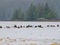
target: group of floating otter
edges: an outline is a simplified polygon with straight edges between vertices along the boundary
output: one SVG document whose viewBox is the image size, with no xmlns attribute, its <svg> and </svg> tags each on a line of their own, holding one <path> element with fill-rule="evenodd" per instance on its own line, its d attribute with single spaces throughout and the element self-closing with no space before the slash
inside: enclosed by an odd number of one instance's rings
<svg viewBox="0 0 60 45">
<path fill-rule="evenodd" d="M 36 27 L 40 28 L 44 28 L 40 25 L 34 26 L 33 25 L 29 25 L 25 26 L 21 25 L 20 26 L 14 25 L 13 28 L 34 28 L 32 27 L 38 28 Z M 11 28 L 11 26 L 6 26 L 6 28 Z M 0 28 L 3 28 L 1 25 Z"/>
<path fill-rule="evenodd" d="M 13 25 L 13 28 L 19 28 L 17 29 L 22 28 L 44 28 L 44 26 L 40 25 L 34 25 L 36 26 L 30 25 L 25 26 L 21 25 L 19 26 L 17 25 Z M 48 25 L 45 27 L 60 27 L 59 25 Z M 11 26 L 6 26 L 5 28 L 11 28 Z M 4 28 L 5 27 L 0 26 L 0 28 Z"/>
</svg>

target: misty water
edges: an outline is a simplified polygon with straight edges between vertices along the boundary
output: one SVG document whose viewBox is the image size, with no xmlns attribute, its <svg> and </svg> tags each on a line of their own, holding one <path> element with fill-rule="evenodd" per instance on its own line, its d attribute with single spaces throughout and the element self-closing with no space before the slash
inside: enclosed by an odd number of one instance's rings
<svg viewBox="0 0 60 45">
<path fill-rule="evenodd" d="M 32 42 L 32 44 L 41 45 L 50 45 L 52 43 L 58 43 L 59 45 L 60 41 L 60 35 L 59 37 L 60 33 L 60 27 L 57 27 L 57 24 L 59 24 L 60 26 L 60 22 L 22 22 L 24 21 L 20 22 L 10 22 L 6 21 L 8 22 L 0 22 L 0 26 L 4 27 L 2 28 L 0 28 L 0 44 L 3 45 L 8 45 L 6 44 L 15 45 L 31 45 Z M 40 27 L 34 28 L 35 27 L 31 28 L 16 28 L 12 27 L 15 25 L 20 26 L 21 25 L 28 26 L 26 25 L 31 25 L 35 26 L 36 25 L 42 25 L 43 28 L 38 28 Z M 55 25 L 56 27 L 47 27 L 47 25 Z M 6 28 L 6 26 L 10 26 L 12 28 Z M 1 42 L 1 37 L 3 40 Z M 15 39 L 16 39 L 16 41 L 12 40 Z"/>
</svg>

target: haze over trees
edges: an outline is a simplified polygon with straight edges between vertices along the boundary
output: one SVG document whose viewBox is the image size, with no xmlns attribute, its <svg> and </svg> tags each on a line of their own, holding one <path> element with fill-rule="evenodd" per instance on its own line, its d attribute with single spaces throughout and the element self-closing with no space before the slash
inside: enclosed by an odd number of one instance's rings
<svg viewBox="0 0 60 45">
<path fill-rule="evenodd" d="M 16 9 L 13 14 L 12 19 L 13 20 L 24 20 L 24 14 L 21 9 Z"/>
<path fill-rule="evenodd" d="M 39 19 L 42 18 L 50 20 L 56 19 L 56 13 L 54 9 L 50 7 L 49 7 L 48 3 L 45 3 L 45 5 L 40 5 L 42 4 L 34 5 L 32 2 L 26 11 L 26 15 L 25 16 L 24 11 L 23 13 L 21 9 L 18 9 L 14 10 L 14 12 L 12 16 L 12 19 L 10 20 L 25 20 L 25 19 L 29 21 L 37 20 L 39 17 Z"/>
<path fill-rule="evenodd" d="M 26 12 L 27 14 L 28 7 L 31 7 L 29 5 L 32 3 L 37 7 L 39 4 L 38 4 L 39 2 L 41 7 L 44 7 L 46 2 L 48 3 L 49 8 L 53 10 L 52 12 L 56 13 L 54 12 L 56 12 L 57 17 L 56 15 L 57 19 L 55 20 L 60 20 L 60 0 L 0 0 L 0 22 L 2 20 L 3 21 L 8 20 L 6 21 L 11 20 L 12 20 L 12 16 L 14 11 L 20 8 L 21 8 L 22 12 L 23 10 L 24 16 L 24 20 L 27 20 L 26 14 L 27 16 Z"/>
</svg>

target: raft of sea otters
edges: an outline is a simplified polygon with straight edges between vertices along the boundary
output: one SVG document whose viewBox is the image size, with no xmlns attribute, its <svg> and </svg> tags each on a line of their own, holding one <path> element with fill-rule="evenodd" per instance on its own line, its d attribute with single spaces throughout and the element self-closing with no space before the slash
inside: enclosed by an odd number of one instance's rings
<svg viewBox="0 0 60 45">
<path fill-rule="evenodd" d="M 40 25 L 34 25 L 36 26 L 32 25 L 28 25 L 24 26 L 23 25 L 17 26 L 19 25 L 14 25 L 12 26 L 5 26 L 5 28 L 16 28 L 20 29 L 18 28 L 44 28 L 44 26 Z M 60 27 L 60 25 L 56 24 L 58 25 L 48 25 L 45 27 Z M 0 28 L 4 28 L 3 26 L 0 26 Z"/>
</svg>

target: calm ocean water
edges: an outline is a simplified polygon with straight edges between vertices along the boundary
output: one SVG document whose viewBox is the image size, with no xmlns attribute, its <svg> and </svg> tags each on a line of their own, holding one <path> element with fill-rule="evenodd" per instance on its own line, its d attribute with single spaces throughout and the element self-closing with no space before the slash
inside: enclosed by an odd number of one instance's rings
<svg viewBox="0 0 60 45">
<path fill-rule="evenodd" d="M 59 37 L 60 33 L 60 27 L 57 27 L 58 23 L 60 26 L 60 22 L 0 22 L 0 26 L 4 27 L 2 28 L 0 28 L 0 40 L 2 37 L 3 41 L 0 41 L 0 44 L 5 45 L 5 44 L 9 44 L 18 45 L 18 44 L 23 45 L 30 45 L 31 43 L 35 43 L 37 45 L 41 45 L 39 44 L 43 45 L 47 44 L 45 45 L 50 45 L 52 43 L 60 43 L 60 35 Z M 38 25 L 42 25 L 43 28 L 38 28 L 40 27 L 34 28 L 35 27 L 29 28 L 21 28 L 17 29 L 19 28 L 14 28 L 14 25 L 20 26 L 21 25 L 25 26 L 30 25 L 34 25 L 32 26 Z M 55 27 L 47 27 L 47 25 L 55 25 Z M 11 43 L 11 39 L 16 39 L 16 41 L 12 41 Z M 6 26 L 10 26 L 10 28 L 6 28 Z M 10 41 L 9 39 L 10 37 Z M 9 38 L 8 39 L 8 37 L 9 37 Z M 6 42 L 6 40 L 7 40 L 7 41 Z M 23 41 L 24 40 L 26 41 Z"/>
</svg>

